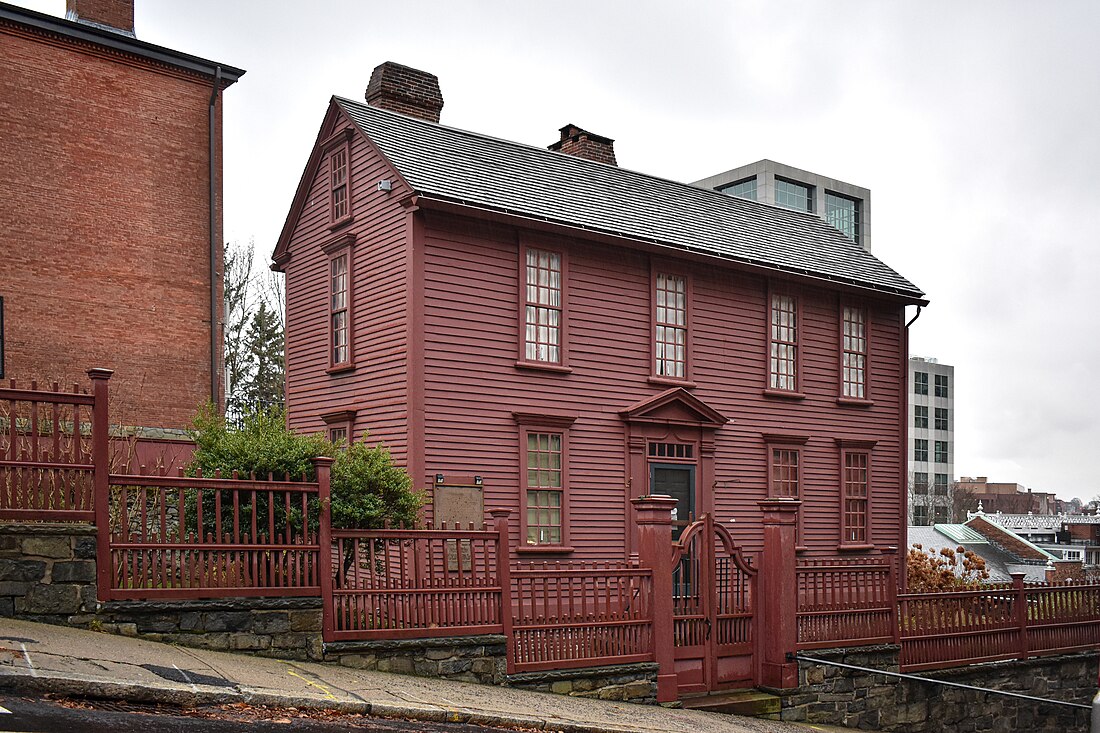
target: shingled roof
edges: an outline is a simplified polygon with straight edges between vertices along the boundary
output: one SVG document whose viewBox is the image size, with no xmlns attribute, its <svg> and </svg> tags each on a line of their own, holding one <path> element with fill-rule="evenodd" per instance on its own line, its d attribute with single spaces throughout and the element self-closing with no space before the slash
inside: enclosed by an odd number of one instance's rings
<svg viewBox="0 0 1100 733">
<path fill-rule="evenodd" d="M 418 196 L 536 219 L 775 270 L 848 284 L 904 298 L 910 302 L 923 302 L 923 291 L 815 215 L 732 197 L 722 193 L 560 153 L 425 121 L 336 96 L 334 101 L 389 160 Z"/>
</svg>

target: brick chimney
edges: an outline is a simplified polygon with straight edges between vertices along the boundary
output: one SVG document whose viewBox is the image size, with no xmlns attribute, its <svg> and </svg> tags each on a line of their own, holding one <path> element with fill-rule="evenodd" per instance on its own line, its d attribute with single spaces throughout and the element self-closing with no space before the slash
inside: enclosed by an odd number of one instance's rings
<svg viewBox="0 0 1100 733">
<path fill-rule="evenodd" d="M 134 0 L 66 0 L 66 19 L 119 31 L 134 36 Z"/>
<path fill-rule="evenodd" d="M 444 103 L 440 89 L 438 79 L 435 75 L 392 62 L 387 61 L 374 69 L 366 90 L 366 101 L 369 105 L 438 123 Z"/>
<path fill-rule="evenodd" d="M 588 132 L 572 124 L 568 124 L 560 129 L 561 136 L 560 140 L 550 145 L 548 149 L 598 162 L 617 165 L 614 149 L 614 140 Z"/>
</svg>

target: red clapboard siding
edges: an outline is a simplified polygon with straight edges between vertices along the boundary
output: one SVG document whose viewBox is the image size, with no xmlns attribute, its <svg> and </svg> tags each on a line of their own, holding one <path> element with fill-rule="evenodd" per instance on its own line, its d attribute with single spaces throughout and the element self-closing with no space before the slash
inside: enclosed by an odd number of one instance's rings
<svg viewBox="0 0 1100 733">
<path fill-rule="evenodd" d="M 571 542 L 579 558 L 621 555 L 625 544 L 626 492 L 625 428 L 619 410 L 669 387 L 650 383 L 650 266 L 647 254 L 561 238 L 550 242 L 568 254 L 568 375 L 517 368 L 518 234 L 476 226 L 459 219 L 432 218 L 426 237 L 425 290 L 425 476 L 439 472 L 483 475 L 486 507 L 503 506 L 519 511 L 520 445 L 513 411 L 576 415 L 568 442 Z M 717 432 L 715 507 L 720 522 L 734 519 L 734 538 L 751 552 L 761 549 L 762 529 L 756 502 L 766 496 L 766 459 L 762 433 L 791 433 L 810 436 L 803 450 L 803 542 L 812 551 L 835 552 L 839 539 L 839 452 L 835 438 L 873 439 L 870 541 L 881 547 L 896 544 L 898 527 L 898 388 L 901 340 L 896 306 L 870 303 L 873 407 L 838 406 L 839 294 L 808 286 L 798 290 L 802 311 L 802 389 L 807 398 L 797 402 L 765 398 L 767 283 L 760 277 L 682 263 L 692 279 L 693 393 L 733 421 Z"/>
<path fill-rule="evenodd" d="M 298 430 L 317 431 L 325 429 L 320 415 L 347 409 L 357 410 L 353 432 L 358 436 L 369 430 L 369 442 L 384 441 L 400 465 L 406 462 L 407 396 L 405 296 L 408 278 L 405 263 L 406 212 L 398 202 L 410 193 L 383 158 L 361 137 L 354 136 L 351 143 L 352 223 L 335 230 L 330 229 L 326 164 L 323 157 L 314 171 L 309 191 L 288 244 L 290 261 L 285 265 L 288 330 L 286 345 L 289 424 Z M 340 374 L 327 374 L 329 364 L 328 255 L 321 249 L 334 238 L 349 232 L 357 236 L 352 251 L 352 354 L 356 369 Z M 377 190 L 377 182 L 384 178 L 394 181 L 394 190 L 386 194 Z"/>
</svg>

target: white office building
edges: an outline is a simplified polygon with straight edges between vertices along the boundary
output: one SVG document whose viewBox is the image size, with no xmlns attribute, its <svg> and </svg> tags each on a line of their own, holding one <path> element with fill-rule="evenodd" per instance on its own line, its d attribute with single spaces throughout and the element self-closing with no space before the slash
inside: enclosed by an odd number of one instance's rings
<svg viewBox="0 0 1100 733">
<path fill-rule="evenodd" d="M 955 394 L 954 367 L 929 358 L 910 357 L 908 365 L 909 404 L 908 409 L 908 430 L 909 524 L 917 526 L 951 522 L 954 478 L 954 398 Z"/>
</svg>

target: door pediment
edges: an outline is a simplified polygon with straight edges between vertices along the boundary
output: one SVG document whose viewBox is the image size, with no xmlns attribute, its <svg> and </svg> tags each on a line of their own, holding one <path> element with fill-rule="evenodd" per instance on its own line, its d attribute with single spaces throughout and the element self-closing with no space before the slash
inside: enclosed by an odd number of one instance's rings
<svg viewBox="0 0 1100 733">
<path fill-rule="evenodd" d="M 627 423 L 643 423 L 669 425 L 685 425 L 713 429 L 717 429 L 730 421 L 725 416 L 682 388 L 676 387 L 641 401 L 621 411 L 620 414 Z"/>
</svg>

